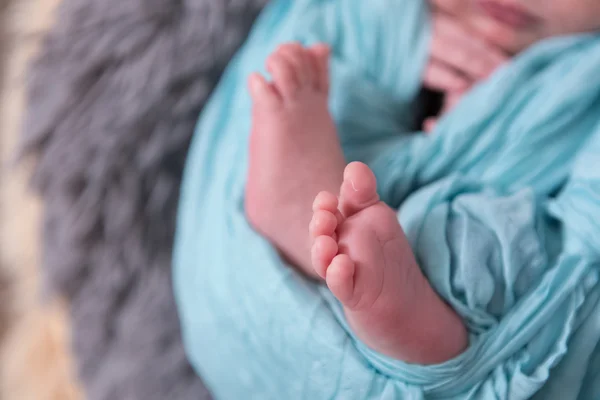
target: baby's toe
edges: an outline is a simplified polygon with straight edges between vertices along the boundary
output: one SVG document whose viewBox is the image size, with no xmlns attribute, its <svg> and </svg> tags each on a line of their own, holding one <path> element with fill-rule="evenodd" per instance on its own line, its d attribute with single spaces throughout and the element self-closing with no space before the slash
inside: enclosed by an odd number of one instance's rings
<svg viewBox="0 0 600 400">
<path fill-rule="evenodd" d="M 318 194 L 315 199 L 313 203 L 313 212 L 320 210 L 328 211 L 336 216 L 337 222 L 339 224 L 343 222 L 343 218 L 338 208 L 338 198 L 333 194 L 327 191 L 323 191 Z"/>
<path fill-rule="evenodd" d="M 310 58 L 310 55 L 302 45 L 294 42 L 282 45 L 277 51 L 293 66 L 295 74 L 301 87 L 308 86 L 312 86 L 314 79 L 314 75 Z"/>
<path fill-rule="evenodd" d="M 314 213 L 309 227 L 309 231 L 312 237 L 316 238 L 324 235 L 333 237 L 338 224 L 338 220 L 334 214 L 328 211 L 324 210 L 318 210 Z"/>
<path fill-rule="evenodd" d="M 275 87 L 270 83 L 265 80 L 263 76 L 257 73 L 250 74 L 248 81 L 249 91 L 255 106 L 275 106 L 280 103 L 280 97 Z"/>
<path fill-rule="evenodd" d="M 296 75 L 295 67 L 290 61 L 279 52 L 274 52 L 267 60 L 267 69 L 273 79 L 273 83 L 275 87 L 281 95 L 284 100 L 291 98 L 296 94 L 299 88 L 299 79 Z"/>
<path fill-rule="evenodd" d="M 316 238 L 311 249 L 311 255 L 313 267 L 316 273 L 325 280 L 327 268 L 337 254 L 338 250 L 337 242 L 330 236 L 323 235 Z"/>
<path fill-rule="evenodd" d="M 330 48 L 325 44 L 322 43 L 312 46 L 309 50 L 312 56 L 315 74 L 315 78 L 314 82 L 317 89 L 325 93 L 329 92 L 329 68 Z"/>
<path fill-rule="evenodd" d="M 355 265 L 348 255 L 343 254 L 339 254 L 332 260 L 326 271 L 326 283 L 331 291 L 341 303 L 350 308 L 354 306 L 354 279 Z"/>
<path fill-rule="evenodd" d="M 313 211 L 321 210 L 325 210 L 333 213 L 337 210 L 338 206 L 338 201 L 337 197 L 333 194 L 326 191 L 321 191 L 315 198 L 313 205 Z"/>
<path fill-rule="evenodd" d="M 344 172 L 344 181 L 341 187 L 340 202 L 340 208 L 344 216 L 348 217 L 368 207 L 378 203 L 379 199 L 377 192 L 377 183 L 374 175 L 367 165 L 359 162 L 353 162 L 348 165 Z"/>
</svg>

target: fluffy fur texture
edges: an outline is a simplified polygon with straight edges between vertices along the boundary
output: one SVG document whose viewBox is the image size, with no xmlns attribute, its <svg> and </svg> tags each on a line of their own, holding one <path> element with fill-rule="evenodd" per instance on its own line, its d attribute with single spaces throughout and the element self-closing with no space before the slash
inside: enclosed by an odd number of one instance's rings
<svg viewBox="0 0 600 400">
<path fill-rule="evenodd" d="M 210 396 L 186 360 L 171 288 L 171 251 L 179 186 L 186 153 L 199 112 L 229 59 L 245 38 L 252 22 L 266 0 L 63 0 L 58 18 L 32 70 L 28 109 L 23 138 L 24 152 L 35 159 L 34 184 L 43 198 L 45 209 L 42 263 L 47 289 L 66 297 L 73 326 L 72 336 L 79 374 L 88 398 L 93 400 L 136 399 L 202 399 Z"/>
<path fill-rule="evenodd" d="M 28 0 L 10 1 L 0 0 L 0 141 L 1 145 L 0 168 L 0 273 L 0 329 L 3 334 L 0 349 L 0 398 L 26 400 L 76 400 L 82 397 L 75 382 L 72 360 L 68 349 L 69 327 L 62 303 L 54 298 L 47 298 L 42 302 L 39 296 L 38 243 L 38 225 L 40 214 L 40 205 L 27 189 L 27 174 L 23 168 L 14 168 L 13 155 L 18 136 L 24 103 L 25 71 L 28 62 L 36 51 L 40 38 L 51 22 L 57 0 Z"/>
</svg>

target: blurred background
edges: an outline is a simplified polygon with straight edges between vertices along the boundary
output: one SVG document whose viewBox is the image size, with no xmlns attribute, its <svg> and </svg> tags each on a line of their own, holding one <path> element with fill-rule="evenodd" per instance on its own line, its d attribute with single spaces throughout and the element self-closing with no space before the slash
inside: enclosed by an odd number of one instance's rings
<svg viewBox="0 0 600 400">
<path fill-rule="evenodd" d="M 65 309 L 60 299 L 42 296 L 41 279 L 39 267 L 41 206 L 36 198 L 28 188 L 28 165 L 16 164 L 15 159 L 24 109 L 27 66 L 39 49 L 41 39 L 53 20 L 58 0 L 0 0 L 0 146 L 1 151 L 0 202 L 0 400 L 67 400 L 81 398 L 79 391 L 75 384 L 72 360 L 68 350 L 69 332 Z"/>
<path fill-rule="evenodd" d="M 179 190 L 184 163 L 197 118 L 227 63 L 243 41 L 266 0 L 0 0 L 0 400 L 165 400 L 208 400 L 210 394 L 187 360 L 183 346 L 171 280 L 171 257 Z M 27 157 L 15 160 L 20 149 Z"/>
</svg>

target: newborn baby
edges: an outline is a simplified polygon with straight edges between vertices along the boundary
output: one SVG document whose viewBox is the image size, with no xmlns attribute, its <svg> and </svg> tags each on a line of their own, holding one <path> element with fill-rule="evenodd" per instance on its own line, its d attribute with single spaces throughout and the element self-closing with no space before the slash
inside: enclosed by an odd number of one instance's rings
<svg viewBox="0 0 600 400">
<path fill-rule="evenodd" d="M 253 226 L 274 244 L 289 261 L 307 275 L 324 282 L 343 305 L 349 325 L 368 346 L 384 354 L 407 362 L 425 364 L 444 362 L 460 354 L 468 345 L 467 331 L 460 317 L 435 292 L 421 271 L 397 218 L 396 212 L 378 199 L 375 176 L 366 165 L 359 163 L 346 165 L 334 123 L 328 111 L 328 47 L 320 44 L 306 49 L 296 42 L 280 46 L 267 60 L 267 68 L 273 78 L 270 83 L 257 73 L 250 77 L 249 85 L 254 107 L 250 146 L 249 176 L 246 191 L 246 213 Z M 437 0 L 432 3 L 434 33 L 430 60 L 423 79 L 423 86 L 446 93 L 444 113 L 476 82 L 486 77 L 507 59 L 539 40 L 555 35 L 600 29 L 600 3 L 596 0 L 530 0 L 522 7 L 517 1 Z M 426 121 L 426 128 L 433 128 L 434 118 Z"/>
</svg>

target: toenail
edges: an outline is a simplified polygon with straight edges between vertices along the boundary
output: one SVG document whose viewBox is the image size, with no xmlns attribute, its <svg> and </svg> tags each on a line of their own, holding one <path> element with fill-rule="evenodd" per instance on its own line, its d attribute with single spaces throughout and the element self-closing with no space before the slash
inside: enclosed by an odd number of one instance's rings
<svg viewBox="0 0 600 400">
<path fill-rule="evenodd" d="M 357 192 L 360 190 L 358 189 L 357 189 L 355 185 L 353 180 L 350 180 L 351 185 L 354 191 Z"/>
</svg>

